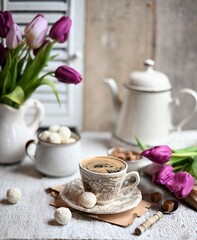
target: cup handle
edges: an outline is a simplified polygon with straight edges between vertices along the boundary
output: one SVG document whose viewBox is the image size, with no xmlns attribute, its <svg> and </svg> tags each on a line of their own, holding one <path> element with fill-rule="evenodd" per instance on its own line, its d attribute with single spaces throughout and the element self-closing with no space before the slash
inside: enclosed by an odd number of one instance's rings
<svg viewBox="0 0 197 240">
<path fill-rule="evenodd" d="M 33 155 L 31 155 L 33 154 L 29 152 L 29 149 L 30 145 L 34 144 L 37 145 L 37 142 L 34 140 L 32 139 L 28 141 L 25 146 L 25 151 L 26 153 L 30 158 L 31 159 L 34 161 L 35 161 L 35 156 Z"/>
<path fill-rule="evenodd" d="M 121 187 L 122 190 L 128 189 L 128 188 L 133 190 L 140 182 L 140 177 L 138 172 L 137 171 L 133 171 L 128 173 L 127 173 L 124 179 L 123 180 Z M 134 182 L 132 181 L 131 180 L 132 177 L 135 177 L 135 181 Z"/>
<path fill-rule="evenodd" d="M 27 111 L 31 108 L 35 108 L 36 110 L 36 112 L 33 121 L 32 119 L 32 123 L 27 127 L 33 132 L 37 132 L 35 131 L 37 130 L 39 126 L 41 121 L 43 120 L 45 113 L 43 104 L 39 101 L 34 99 L 31 99 L 27 101 L 24 106 L 25 107 L 24 114 L 25 115 Z"/>
<path fill-rule="evenodd" d="M 177 94 L 173 99 L 173 101 L 176 105 L 180 105 L 180 103 L 179 96 L 183 94 L 187 94 L 191 95 L 194 99 L 195 100 L 195 104 L 191 112 L 182 120 L 177 125 L 173 126 L 173 129 L 176 129 L 177 131 L 181 131 L 183 127 L 192 117 L 196 112 L 197 110 L 197 92 L 191 89 L 185 88 L 180 90 L 179 90 Z"/>
</svg>

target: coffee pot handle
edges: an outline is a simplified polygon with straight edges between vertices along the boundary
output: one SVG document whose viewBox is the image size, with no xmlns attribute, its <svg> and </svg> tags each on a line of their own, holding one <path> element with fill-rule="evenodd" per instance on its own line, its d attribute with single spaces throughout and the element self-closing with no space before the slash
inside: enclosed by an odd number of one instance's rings
<svg viewBox="0 0 197 240">
<path fill-rule="evenodd" d="M 123 180 L 121 187 L 122 190 L 127 189 L 131 189 L 131 190 L 135 189 L 140 182 L 140 177 L 138 172 L 137 171 L 134 171 L 127 173 L 124 179 Z M 133 178 L 135 178 L 134 182 L 133 179 Z"/>
<path fill-rule="evenodd" d="M 24 106 L 25 110 L 24 111 L 24 115 L 25 115 L 27 111 L 31 108 L 34 108 L 36 111 L 33 119 L 30 125 L 28 125 L 29 130 L 33 132 L 36 132 L 40 124 L 44 117 L 45 113 L 43 104 L 38 100 L 32 99 L 31 99 L 27 101 Z"/>
<path fill-rule="evenodd" d="M 34 144 L 37 145 L 37 142 L 34 140 L 32 139 L 28 141 L 25 146 L 25 151 L 26 153 L 30 158 L 31 159 L 34 161 L 35 160 L 35 156 L 29 151 L 30 149 L 29 150 L 30 145 Z"/>
<path fill-rule="evenodd" d="M 180 105 L 180 100 L 179 100 L 180 95 L 184 94 L 188 94 L 194 98 L 195 103 L 193 108 L 191 112 L 185 117 L 176 125 L 172 128 L 174 128 L 178 131 L 181 131 L 183 127 L 192 117 L 196 112 L 197 110 L 197 92 L 191 89 L 185 88 L 180 90 L 179 90 L 177 94 L 173 99 L 173 101 L 177 106 Z"/>
</svg>

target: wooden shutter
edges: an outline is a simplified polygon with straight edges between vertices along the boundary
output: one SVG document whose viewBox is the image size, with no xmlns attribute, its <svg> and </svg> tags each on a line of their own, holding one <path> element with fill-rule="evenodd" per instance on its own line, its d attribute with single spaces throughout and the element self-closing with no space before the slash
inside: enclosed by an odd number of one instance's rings
<svg viewBox="0 0 197 240">
<path fill-rule="evenodd" d="M 78 1 L 76 0 L 47 0 L 43 1 L 35 0 L 3 0 L 2 5 L 2 9 L 12 11 L 15 22 L 20 26 L 23 31 L 27 23 L 28 23 L 39 13 L 44 14 L 49 23 L 49 27 L 63 15 L 69 15 L 72 20 L 72 27 L 70 33 L 69 40 L 63 44 L 56 44 L 51 54 L 55 54 L 59 55 L 52 61 L 51 61 L 44 71 L 52 71 L 61 65 L 68 65 L 76 69 L 83 75 L 83 32 L 84 4 L 83 0 Z M 75 85 L 67 85 L 60 83 L 55 79 L 53 79 L 56 83 L 61 101 L 61 107 L 57 102 L 54 94 L 49 86 L 43 86 L 39 87 L 32 97 L 40 100 L 44 105 L 46 112 L 45 120 L 42 122 L 42 126 L 47 126 L 53 124 L 59 124 L 73 127 L 82 128 L 83 96 L 83 84 Z M 30 111 L 29 114 L 30 116 L 34 113 Z"/>
</svg>

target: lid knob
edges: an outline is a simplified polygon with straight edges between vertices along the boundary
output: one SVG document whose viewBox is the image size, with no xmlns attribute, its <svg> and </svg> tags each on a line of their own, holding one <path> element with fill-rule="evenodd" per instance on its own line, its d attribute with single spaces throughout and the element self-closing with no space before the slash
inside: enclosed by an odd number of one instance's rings
<svg viewBox="0 0 197 240">
<path fill-rule="evenodd" d="M 145 66 L 149 67 L 153 67 L 155 64 L 155 62 L 151 59 L 146 59 L 144 63 Z"/>
<path fill-rule="evenodd" d="M 135 71 L 130 74 L 130 81 L 128 85 L 128 88 L 134 90 L 144 91 L 149 92 L 157 92 L 166 91 L 171 89 L 171 85 L 169 80 L 167 76 L 164 74 L 158 71 L 154 70 L 154 66 L 155 64 L 154 60 L 150 59 L 146 59 L 144 62 L 144 64 L 146 67 L 147 68 L 143 71 Z"/>
</svg>

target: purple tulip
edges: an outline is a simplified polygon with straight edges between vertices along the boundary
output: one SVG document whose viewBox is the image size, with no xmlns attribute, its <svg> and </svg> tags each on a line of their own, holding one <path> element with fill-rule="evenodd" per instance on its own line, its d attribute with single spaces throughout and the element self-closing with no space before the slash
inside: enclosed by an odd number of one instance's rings
<svg viewBox="0 0 197 240">
<path fill-rule="evenodd" d="M 22 35 L 19 27 L 15 22 L 10 29 L 10 30 L 7 35 L 6 40 L 7 47 L 10 49 L 14 49 L 18 47 L 22 42 Z"/>
<path fill-rule="evenodd" d="M 155 184 L 159 184 L 166 185 L 168 181 L 172 179 L 174 177 L 175 173 L 173 171 L 173 167 L 170 165 L 166 165 L 162 166 L 160 170 L 156 172 L 153 176 L 153 181 Z"/>
<path fill-rule="evenodd" d="M 7 11 L 3 12 L 4 11 L 0 11 L 0 37 L 5 38 L 7 35 L 10 29 L 13 24 L 13 20 L 11 12 Z"/>
<path fill-rule="evenodd" d="M 55 76 L 58 80 L 58 81 L 69 84 L 77 84 L 81 82 L 82 81 L 82 77 L 81 77 L 80 73 L 77 72 L 77 71 L 70 67 L 66 66 L 60 66 L 60 68 L 59 66 L 55 72 Z"/>
<path fill-rule="evenodd" d="M 6 62 L 7 53 L 7 49 L 4 47 L 2 43 L 0 43 L 0 66 L 4 66 Z"/>
<path fill-rule="evenodd" d="M 158 146 L 152 147 L 148 149 L 143 151 L 141 154 L 143 156 L 156 163 L 161 164 L 165 164 L 169 160 L 172 155 L 172 151 L 171 148 L 165 145 L 161 146 Z"/>
<path fill-rule="evenodd" d="M 192 190 L 194 186 L 194 179 L 189 173 L 185 172 L 180 172 L 176 174 L 175 174 L 173 178 L 172 178 L 166 183 L 166 187 L 175 194 L 176 197 L 180 199 L 182 198 L 186 198 Z"/>
<path fill-rule="evenodd" d="M 60 18 L 52 27 L 50 31 L 49 35 L 51 38 L 59 43 L 63 43 L 68 39 L 71 26 L 72 22 L 70 18 L 68 16 L 64 16 Z"/>
<path fill-rule="evenodd" d="M 25 31 L 24 29 L 27 44 L 30 48 L 35 49 L 39 48 L 43 43 L 45 39 L 48 28 L 48 23 L 46 19 L 43 14 L 39 14 L 26 26 Z"/>
</svg>

